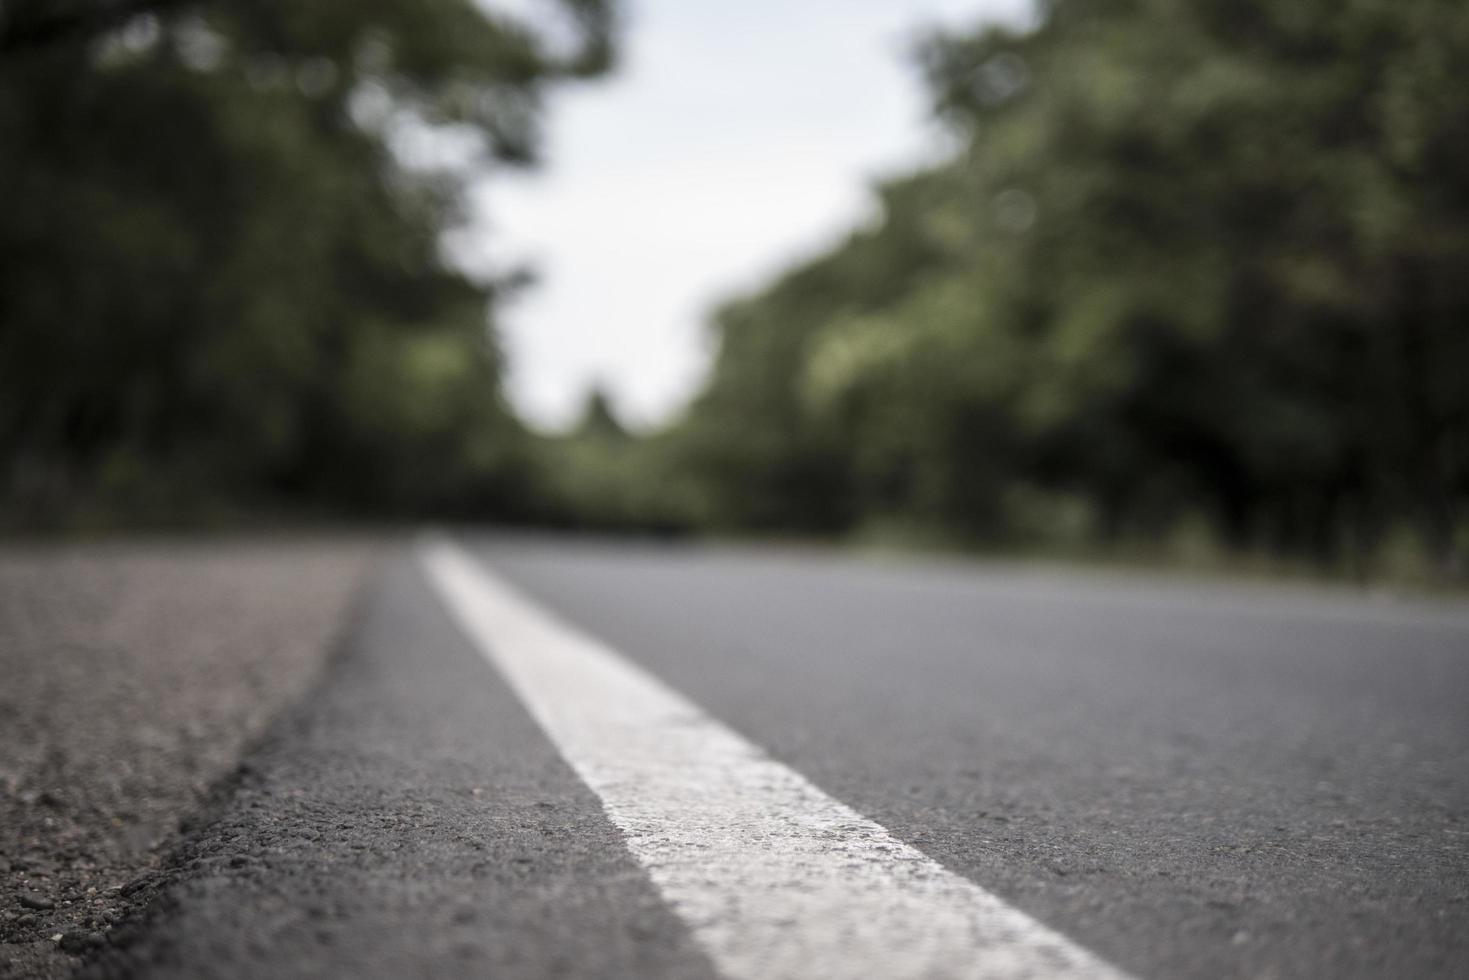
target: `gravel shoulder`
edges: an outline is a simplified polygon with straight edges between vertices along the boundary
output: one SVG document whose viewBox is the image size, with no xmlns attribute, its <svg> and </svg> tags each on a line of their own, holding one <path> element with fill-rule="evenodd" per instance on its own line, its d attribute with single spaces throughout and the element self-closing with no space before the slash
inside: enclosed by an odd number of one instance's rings
<svg viewBox="0 0 1469 980">
<path fill-rule="evenodd" d="M 148 898 L 152 879 L 216 784 L 232 772 L 246 746 L 316 679 L 338 635 L 359 583 L 383 547 L 365 538 L 325 538 L 112 542 L 100 544 L 0 548 L 0 896 L 0 977 L 66 977 Z"/>
</svg>

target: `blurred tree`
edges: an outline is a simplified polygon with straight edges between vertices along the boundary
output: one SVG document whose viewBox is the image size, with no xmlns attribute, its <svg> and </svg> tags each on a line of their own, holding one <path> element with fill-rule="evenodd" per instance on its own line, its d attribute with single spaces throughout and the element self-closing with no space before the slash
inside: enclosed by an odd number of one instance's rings
<svg viewBox="0 0 1469 980">
<path fill-rule="evenodd" d="M 721 349 L 710 384 L 680 427 L 682 456 L 715 520 L 736 526 L 847 527 L 896 518 L 979 539 L 1008 540 L 1080 527 L 1101 540 L 1160 536 L 1204 513 L 1226 543 L 1331 561 L 1366 561 L 1394 525 L 1408 519 L 1442 567 L 1462 566 L 1469 481 L 1469 281 L 1461 274 L 1469 255 L 1469 93 L 1452 68 L 1469 58 L 1469 8 L 1455 0 L 1049 0 L 1035 28 L 932 37 L 920 60 L 959 149 L 946 164 L 881 187 L 882 220 L 716 317 Z"/>
<path fill-rule="evenodd" d="M 600 386 L 595 386 L 588 392 L 577 431 L 583 437 L 617 441 L 626 440 L 629 436 L 628 432 L 617 418 L 606 391 Z"/>
<path fill-rule="evenodd" d="M 667 534 L 685 531 L 695 522 L 687 507 L 682 475 L 674 470 L 663 436 L 642 437 L 629 431 L 617 417 L 606 393 L 599 385 L 588 392 L 579 424 L 565 435 L 542 437 L 538 459 L 545 506 L 540 516 L 555 524 L 587 530 L 609 530 Z"/>
<path fill-rule="evenodd" d="M 0 180 L 8 195 L 0 237 L 0 491 L 15 521 L 62 517 L 81 506 L 101 506 L 136 516 L 167 517 L 203 502 L 309 502 L 381 512 L 444 510 L 502 513 L 523 496 L 528 441 L 500 393 L 501 362 L 487 315 L 505 283 L 474 281 L 445 261 L 440 236 L 463 221 L 466 181 L 490 167 L 533 162 L 542 90 L 559 80 L 596 74 L 610 67 L 613 9 L 603 0 L 546 0 L 546 15 L 574 25 L 575 40 L 468 0 L 323 0 L 311 4 L 81 0 L 10 0 L 0 8 Z"/>
</svg>

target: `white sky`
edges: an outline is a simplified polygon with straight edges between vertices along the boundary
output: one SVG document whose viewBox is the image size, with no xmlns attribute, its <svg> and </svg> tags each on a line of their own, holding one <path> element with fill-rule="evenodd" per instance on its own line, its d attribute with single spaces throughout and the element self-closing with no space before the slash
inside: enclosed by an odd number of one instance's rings
<svg viewBox="0 0 1469 980">
<path fill-rule="evenodd" d="M 767 276 L 832 241 L 868 213 L 870 180 L 923 160 L 936 149 L 920 79 L 905 57 L 916 26 L 936 24 L 967 26 L 985 19 L 1023 20 L 1030 0 L 632 0 L 619 69 L 613 77 L 558 93 L 549 106 L 545 167 L 531 176 L 496 175 L 476 196 L 484 220 L 472 250 L 480 261 L 502 268 L 527 259 L 541 272 L 541 282 L 502 313 L 501 338 L 509 357 L 509 396 L 534 426 L 555 429 L 575 421 L 589 384 L 602 383 L 626 422 L 651 425 L 672 416 L 698 387 L 712 350 L 706 314 L 720 299 L 760 284 Z"/>
</svg>

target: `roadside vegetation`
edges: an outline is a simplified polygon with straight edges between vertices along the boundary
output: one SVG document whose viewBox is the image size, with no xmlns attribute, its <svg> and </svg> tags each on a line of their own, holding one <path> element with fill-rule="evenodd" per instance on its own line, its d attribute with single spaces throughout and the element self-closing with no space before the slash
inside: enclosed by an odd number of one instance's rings
<svg viewBox="0 0 1469 980">
<path fill-rule="evenodd" d="M 1469 93 L 1453 67 L 1469 61 L 1469 6 L 1449 0 L 1052 0 L 1038 28 L 930 38 L 919 60 L 956 148 L 946 163 L 883 183 L 876 217 L 837 246 L 717 312 L 718 360 L 705 391 L 662 442 L 695 487 L 696 524 L 728 530 L 833 534 L 889 542 L 978 546 L 1065 555 L 1111 555 L 1223 568 L 1322 568 L 1358 576 L 1426 577 L 1464 574 L 1469 526 Z"/>
<path fill-rule="evenodd" d="M 543 94 L 552 85 L 598 75 L 611 66 L 613 11 L 600 0 L 555 0 L 555 33 L 465 0 L 264 0 L 246 3 L 169 0 L 15 0 L 0 7 L 0 177 L 7 198 L 0 233 L 0 496 L 11 527 L 232 519 L 263 510 L 397 517 L 431 514 L 526 516 L 534 444 L 505 403 L 493 323 L 498 301 L 517 279 L 473 279 L 445 260 L 442 236 L 464 225 L 467 182 L 482 172 L 534 163 Z"/>
<path fill-rule="evenodd" d="M 468 173 L 534 162 L 540 96 L 548 85 L 595 76 L 612 66 L 614 11 L 598 0 L 561 0 L 580 42 L 562 51 L 527 24 L 487 16 L 469 0 L 416 3 L 18 3 L 0 12 L 0 176 L 9 204 L 0 233 L 0 496 L 11 528 L 234 518 L 260 512 L 531 521 L 583 528 L 798 537 L 1408 579 L 1462 579 L 1469 564 L 1469 244 L 1469 7 L 1457 0 L 1047 0 L 1034 27 L 929 37 L 916 55 L 953 148 L 942 162 L 875 187 L 875 216 L 842 241 L 712 315 L 719 350 L 707 385 L 681 417 L 658 433 L 627 433 L 598 393 L 577 430 L 555 439 L 531 435 L 504 403 L 494 328 L 496 305 L 517 281 L 472 279 L 444 260 L 440 237 L 460 224 Z M 460 165 L 415 164 L 412 147 L 430 136 L 466 146 Z"/>
</svg>

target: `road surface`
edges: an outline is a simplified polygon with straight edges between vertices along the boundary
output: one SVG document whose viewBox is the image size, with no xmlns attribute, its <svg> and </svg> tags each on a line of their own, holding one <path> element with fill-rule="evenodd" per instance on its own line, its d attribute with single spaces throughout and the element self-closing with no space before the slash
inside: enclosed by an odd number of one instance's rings
<svg viewBox="0 0 1469 980">
<path fill-rule="evenodd" d="M 269 729 L 162 872 L 139 888 L 149 911 L 88 960 L 93 977 L 716 976 L 1461 977 L 1469 974 L 1469 612 L 1461 605 L 960 563 L 871 563 L 801 552 L 634 545 L 463 533 L 405 546 L 369 579 L 343 641 L 316 687 Z"/>
</svg>

